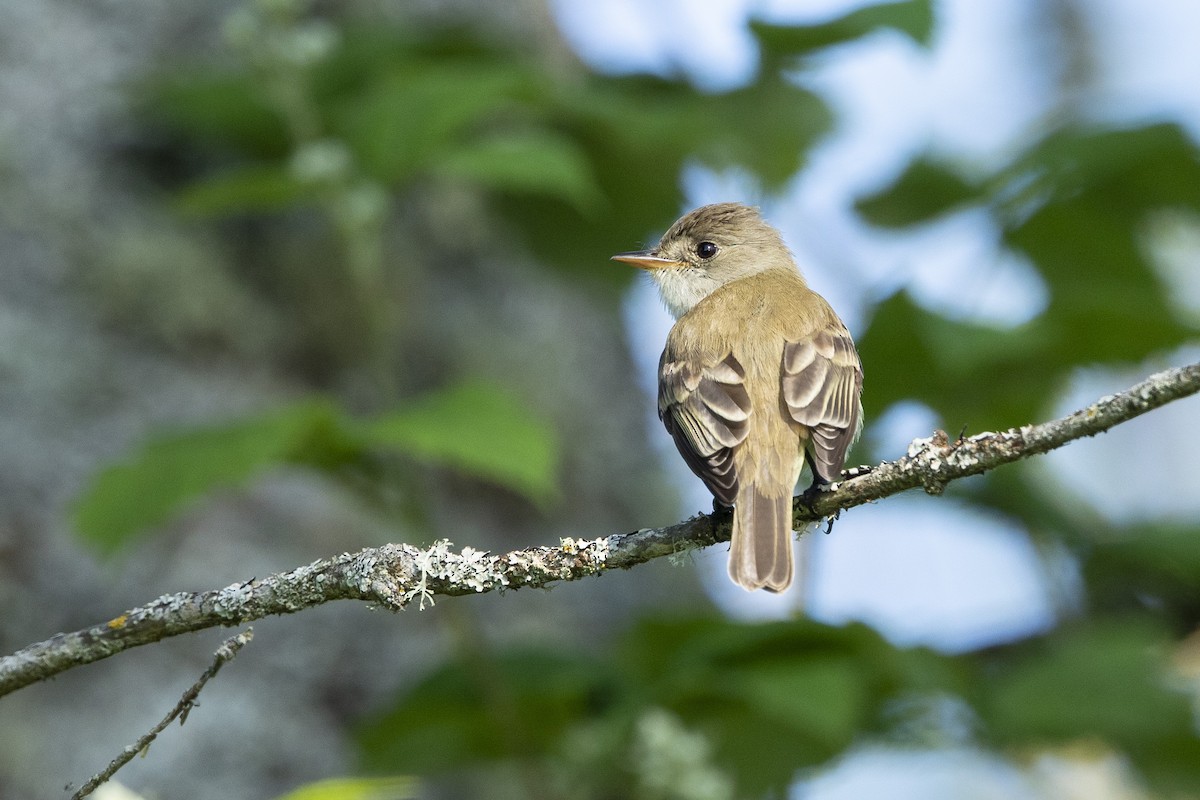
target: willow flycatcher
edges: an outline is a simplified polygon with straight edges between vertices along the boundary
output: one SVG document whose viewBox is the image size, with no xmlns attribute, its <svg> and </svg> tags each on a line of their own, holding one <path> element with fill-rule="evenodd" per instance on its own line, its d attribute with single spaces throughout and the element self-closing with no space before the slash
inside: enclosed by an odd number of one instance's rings
<svg viewBox="0 0 1200 800">
<path fill-rule="evenodd" d="M 676 322 L 667 338 L 659 367 L 658 412 L 688 466 L 706 485 L 720 505 L 734 506 L 729 573 L 733 581 L 748 590 L 784 591 L 793 580 L 792 495 L 806 462 L 813 473 L 813 490 L 840 477 L 847 451 L 861 430 L 862 366 L 848 330 L 824 299 L 808 287 L 778 231 L 763 220 L 757 210 L 732 202 L 699 207 L 674 223 L 653 249 L 614 255 L 613 259 L 649 271 Z"/>
</svg>

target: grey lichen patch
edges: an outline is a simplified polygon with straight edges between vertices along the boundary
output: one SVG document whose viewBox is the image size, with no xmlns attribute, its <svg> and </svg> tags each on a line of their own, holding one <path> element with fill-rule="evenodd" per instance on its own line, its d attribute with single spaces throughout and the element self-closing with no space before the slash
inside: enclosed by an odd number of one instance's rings
<svg viewBox="0 0 1200 800">
<path fill-rule="evenodd" d="M 380 557 L 368 556 L 365 552 L 357 558 L 354 570 L 358 575 L 363 594 L 396 610 L 415 602 L 421 610 L 435 603 L 436 594 L 460 595 L 521 586 L 541 586 L 556 580 L 566 580 L 602 571 L 611 545 L 608 538 L 594 540 L 563 539 L 559 548 L 539 547 L 498 555 L 468 546 L 455 553 L 449 540 L 440 540 L 424 549 L 403 545 L 390 545 L 380 549 Z"/>
<path fill-rule="evenodd" d="M 612 544 L 611 537 L 606 537 L 590 540 L 568 538 L 560 539 L 560 545 L 564 553 L 575 557 L 573 566 L 585 574 L 591 574 L 601 571 L 606 564 Z"/>
<path fill-rule="evenodd" d="M 253 588 L 251 582 L 237 582 L 217 591 L 211 600 L 210 606 L 213 613 L 224 620 L 235 620 L 240 619 L 253 595 Z"/>
<path fill-rule="evenodd" d="M 915 438 L 909 445 L 907 449 L 907 457 L 915 459 L 925 452 L 928 448 L 932 446 L 933 441 L 933 437 Z"/>
</svg>

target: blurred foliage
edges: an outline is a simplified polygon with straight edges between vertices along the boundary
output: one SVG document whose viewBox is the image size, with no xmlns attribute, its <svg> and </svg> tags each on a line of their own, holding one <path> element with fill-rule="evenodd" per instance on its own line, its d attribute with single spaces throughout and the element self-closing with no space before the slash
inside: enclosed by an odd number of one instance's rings
<svg viewBox="0 0 1200 800">
<path fill-rule="evenodd" d="M 754 27 L 770 67 L 745 88 L 716 95 L 699 94 L 682 79 L 609 78 L 574 69 L 547 70 L 536 52 L 459 27 L 415 32 L 389 27 L 335 29 L 328 21 L 306 17 L 301 2 L 267 2 L 245 6 L 230 17 L 225 31 L 240 63 L 184 71 L 147 88 L 147 112 L 195 162 L 210 164 L 177 191 L 177 209 L 198 217 L 270 214 L 296 207 L 315 207 L 340 234 L 344 263 L 333 271 L 359 300 L 348 312 L 366 319 L 371 337 L 356 349 L 373 353 L 384 388 L 396 366 L 387 354 L 401 308 L 392 304 L 382 241 L 383 218 L 393 199 L 442 185 L 468 187 L 492 199 L 494 209 L 550 267 L 583 268 L 590 279 L 625 285 L 627 271 L 596 269 L 618 242 L 636 241 L 673 218 L 680 202 L 679 174 L 688 161 L 750 169 L 770 188 L 780 188 L 802 165 L 804 152 L 829 125 L 830 113 L 818 98 L 786 77 L 784 66 L 817 48 L 893 26 L 924 42 L 929 38 L 928 3 L 905 2 L 853 14 L 827 28 Z M 372 446 L 387 446 L 505 484 L 543 505 L 553 494 L 554 449 L 549 431 L 493 390 L 431 396 L 416 412 L 353 425 L 325 400 L 308 402 L 226 426 L 153 440 L 135 459 L 100 473 L 77 506 L 75 523 L 86 539 L 108 552 L 213 487 L 239 484 L 275 464 L 294 463 L 327 470 L 342 469 Z M 771 125 L 761 122 L 762 109 L 772 109 Z"/>
<path fill-rule="evenodd" d="M 770 188 L 780 188 L 801 166 L 804 153 L 831 121 L 824 103 L 774 68 L 745 88 L 717 95 L 702 95 L 681 79 L 605 78 L 577 68 L 548 70 L 536 51 L 461 27 L 415 31 L 383 26 L 342 29 L 304 14 L 302 2 L 266 2 L 244 6 L 230 17 L 225 34 L 240 60 L 213 68 L 191 68 L 147 86 L 146 114 L 187 157 L 191 177 L 177 191 L 177 210 L 198 217 L 257 217 L 299 208 L 315 209 L 338 235 L 343 262 L 332 267 L 321 258 L 310 265 L 343 285 L 356 353 L 362 353 L 386 400 L 403 389 L 393 385 L 397 323 L 405 311 L 391 271 L 412 269 L 412 252 L 385 258 L 382 228 L 390 207 L 408 195 L 456 187 L 481 192 L 495 211 L 548 266 L 581 270 L 589 279 L 623 287 L 631 278 L 624 270 L 597 269 L 618 242 L 627 244 L 668 223 L 679 209 L 679 174 L 688 161 L 750 169 Z M 554 451 L 550 432 L 512 403 L 497 404 L 494 390 L 431 397 L 415 412 L 357 426 L 322 399 L 217 428 L 153 440 L 132 461 L 102 471 L 77 506 L 76 523 L 85 538 L 108 552 L 215 486 L 239 484 L 274 464 L 292 463 L 333 471 L 359 459 L 367 447 L 387 446 L 502 483 L 544 505 L 553 494 Z M 913 27 L 906 17 L 926 3 L 895 5 L 902 14 L 851 15 L 839 38 L 863 35 L 880 26 Z M 779 36 L 781 29 L 759 26 L 766 53 L 779 62 L 829 42 Z M 772 124 L 762 124 L 761 109 L 772 109 Z M 340 306 L 318 297 L 323 312 Z"/>
<path fill-rule="evenodd" d="M 398 193 L 427 191 L 439 184 L 460 184 L 486 192 L 494 207 L 548 265 L 624 285 L 630 280 L 623 271 L 595 269 L 617 242 L 637 241 L 673 220 L 680 203 L 679 176 L 684 164 L 694 160 L 718 168 L 737 166 L 752 170 L 768 188 L 779 188 L 797 172 L 807 149 L 831 124 L 825 103 L 772 69 L 748 87 L 717 95 L 700 94 L 683 80 L 600 77 L 575 68 L 548 70 L 537 52 L 513 42 L 494 41 L 469 28 L 412 31 L 374 28 L 344 30 L 334 51 L 297 77 L 297 93 L 309 98 L 315 136 L 343 143 L 354 170 Z M 189 185 L 179 197 L 182 209 L 203 214 L 233 214 L 316 202 L 311 185 L 289 170 L 288 118 L 269 92 L 262 92 L 253 72 L 187 72 L 154 88 L 150 109 L 161 121 L 196 146 L 225 153 L 232 164 Z M 767 41 L 773 59 L 799 55 L 817 45 L 813 42 Z M 770 124 L 763 124 L 762 109 L 772 109 Z M 761 25 L 763 36 L 781 29 Z M 871 29 L 860 23 L 857 36 Z"/>
<path fill-rule="evenodd" d="M 921 727 L 924 740 L 942 745 L 1049 746 L 1094 737 L 1125 748 L 1155 786 L 1168 789 L 1200 785 L 1200 742 L 1194 735 L 1189 697 L 1162 684 L 1171 641 L 1160 631 L 1134 620 L 1069 627 L 1056 635 L 982 655 L 949 656 L 922 649 L 897 648 L 863 625 L 832 627 L 804 620 L 751 625 L 709 618 L 643 620 L 604 654 L 513 650 L 492 654 L 485 673 L 468 657 L 437 668 L 382 715 L 364 725 L 360 739 L 367 768 L 441 775 L 473 770 L 480 785 L 464 791 L 474 796 L 514 760 L 540 781 L 572 787 L 552 796 L 652 798 L 655 775 L 645 773 L 638 730 L 648 716 L 665 712 L 674 723 L 675 746 L 705 753 L 701 766 L 727 778 L 737 797 L 780 796 L 800 770 L 820 765 L 868 735 L 906 741 L 907 731 Z M 966 731 L 937 710 L 947 695 L 966 699 L 974 722 Z"/>
<path fill-rule="evenodd" d="M 1155 791 L 1194 791 L 1200 784 L 1200 753 L 1193 710 L 1168 664 L 1174 640 L 1200 623 L 1200 538 L 1194 525 L 1115 527 L 1057 506 L 1018 469 L 1007 469 L 955 488 L 968 500 L 1021 521 L 1050 551 L 1067 553 L 1080 564 L 1087 609 L 1037 639 L 955 656 L 895 647 L 864 626 L 830 627 L 804 621 L 749 625 L 708 618 L 647 620 L 595 651 L 517 648 L 467 653 L 438 667 L 361 729 L 363 763 L 372 770 L 477 782 L 469 796 L 506 797 L 506 780 L 555 798 L 760 797 L 868 739 L 988 747 L 1007 754 L 1097 738 L 1126 754 Z M 831 109 L 795 79 L 821 49 L 887 30 L 928 45 L 935 24 L 930 0 L 877 5 L 816 26 L 752 25 L 762 64 L 752 83 L 726 93 L 701 93 L 680 77 L 605 77 L 516 41 L 467 28 L 358 27 L 309 18 L 287 0 L 263 1 L 231 17 L 227 36 L 240 57 L 218 67 L 182 71 L 147 87 L 147 110 L 178 156 L 173 185 L 178 210 L 202 223 L 234 220 L 262 232 L 278 215 L 311 214 L 334 232 L 340 257 L 304 265 L 350 287 L 378 343 L 368 350 L 380 375 L 393 372 L 394 318 L 404 316 L 394 278 L 424 269 L 418 242 L 388 254 L 382 230 L 418 198 L 452 191 L 480 198 L 481 229 L 505 231 L 505 246 L 536 255 L 554 276 L 589 285 L 600 301 L 614 303 L 629 274 L 601 267 L 608 255 L 662 229 L 680 211 L 680 171 L 689 164 L 745 170 L 768 191 L 782 189 L 804 165 L 807 150 L 833 126 Z M 995 168 L 951 164 L 932 153 L 917 157 L 890 187 L 857 204 L 867 222 L 898 231 L 961 212 L 987 213 L 1005 247 L 1026 260 L 1045 282 L 1050 301 L 1042 314 L 1014 328 L 946 318 L 901 292 L 879 303 L 859 344 L 865 362 L 867 419 L 906 399 L 934 408 L 951 432 L 1026 424 L 1042 416 L 1073 371 L 1086 364 L 1139 362 L 1195 338 L 1198 331 L 1172 311 L 1169 286 L 1151 261 L 1144 226 L 1162 208 L 1200 212 L 1200 158 L 1193 142 L 1174 124 L 1112 130 L 1067 121 Z M 385 448 L 501 484 L 543 505 L 554 496 L 556 439 L 500 388 L 468 382 L 364 421 L 351 418 L 327 400 L 306 401 L 222 428 L 166 436 L 101 475 L 77 507 L 78 526 L 102 549 L 111 550 L 214 486 L 239 484 L 275 464 L 298 464 L 338 472 Z M 969 725 L 951 724 L 938 709 L 949 699 L 965 707 Z M 423 387 L 391 387 L 385 407 Z"/>
<path fill-rule="evenodd" d="M 328 400 L 307 400 L 234 423 L 153 438 L 129 461 L 103 469 L 77 503 L 74 521 L 83 538 L 103 552 L 112 553 L 150 526 L 164 522 L 188 503 L 217 488 L 237 486 L 271 467 L 286 464 L 334 472 L 355 468 L 366 469 L 381 451 L 392 451 L 501 485 L 543 506 L 556 498 L 558 444 L 550 431 L 499 387 L 471 381 L 430 394 L 404 408 L 368 419 L 350 418 Z"/>
<path fill-rule="evenodd" d="M 1152 265 L 1144 231 L 1154 211 L 1182 208 L 1200 211 L 1200 154 L 1180 127 L 1166 123 L 1138 129 L 1100 130 L 1071 127 L 1050 133 L 989 175 L 967 177 L 927 158 L 916 160 L 892 186 L 857 204 L 865 219 L 885 227 L 913 226 L 968 207 L 987 209 L 1007 246 L 1028 259 L 1044 279 L 1050 296 L 1046 312 L 1016 329 L 949 320 L 922 308 L 905 294 L 898 294 L 880 305 L 859 348 L 883 368 L 870 370 L 870 390 L 864 396 L 868 418 L 902 397 L 918 399 L 938 412 L 949 428 L 996 429 L 1035 421 L 1074 367 L 1095 363 L 1137 362 L 1195 339 L 1198 332 L 1173 310 L 1169 287 Z M 885 369 L 887 364 L 905 363 L 906 371 Z"/>
</svg>

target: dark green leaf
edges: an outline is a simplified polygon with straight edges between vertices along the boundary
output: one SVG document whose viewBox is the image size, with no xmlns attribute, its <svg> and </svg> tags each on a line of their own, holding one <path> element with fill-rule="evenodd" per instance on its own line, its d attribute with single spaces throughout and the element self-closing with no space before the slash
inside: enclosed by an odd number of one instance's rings
<svg viewBox="0 0 1200 800">
<path fill-rule="evenodd" d="M 764 659 L 730 671 L 724 679 L 725 691 L 745 704 L 751 713 L 800 730 L 822 742 L 847 744 L 867 719 L 869 698 L 863 664 L 850 656 L 836 657 L 816 657 L 771 660 Z"/>
<path fill-rule="evenodd" d="M 1195 148 L 1176 126 L 1153 126 L 1145 129 L 1101 132 L 1062 131 L 1054 134 L 981 184 L 984 202 L 991 204 L 1008 245 L 1022 252 L 1043 275 L 1050 294 L 1048 309 L 1034 321 L 1009 330 L 944 320 L 897 295 L 881 305 L 860 345 L 868 378 L 865 398 L 871 414 L 907 395 L 937 409 L 949 427 L 999 428 L 1035 420 L 1050 390 L 1080 364 L 1138 360 L 1183 344 L 1196 334 L 1173 313 L 1162 283 L 1147 258 L 1142 228 L 1152 211 L 1181 204 L 1200 211 L 1200 159 Z M 859 205 L 878 224 L 913 224 L 970 199 L 971 186 L 925 160 L 915 163 L 894 188 Z"/>
<path fill-rule="evenodd" d="M 308 188 L 294 179 L 285 168 L 277 166 L 242 167 L 231 172 L 201 180 L 188 186 L 176 198 L 177 207 L 185 213 L 202 216 L 222 214 L 232 212 L 280 210 L 310 196 Z"/>
<path fill-rule="evenodd" d="M 1200 615 L 1200 594 L 1195 590 L 1200 584 L 1200 529 L 1193 525 L 1146 524 L 1123 529 L 1112 529 L 1099 535 L 1093 530 L 1088 555 L 1083 564 L 1089 596 L 1094 604 L 1106 610 L 1140 609 L 1150 602 L 1176 616 L 1180 627 L 1185 628 Z"/>
<path fill-rule="evenodd" d="M 832 627 L 808 621 L 748 625 L 713 619 L 648 621 L 628 635 L 623 657 L 632 683 L 646 695 L 645 701 L 673 710 L 690 726 L 706 733 L 716 748 L 723 766 L 735 773 L 741 795 L 756 796 L 787 786 L 798 768 L 819 764 L 850 744 L 856 734 L 879 721 L 884 704 L 906 692 L 946 691 L 942 681 L 955 682 L 949 669 L 915 669 L 916 664 L 929 667 L 928 657 L 897 650 L 863 625 Z"/>
<path fill-rule="evenodd" d="M 945 167 L 925 159 L 918 159 L 910 164 L 904 173 L 889 187 L 870 197 L 858 200 L 855 207 L 870 223 L 883 227 L 904 227 L 926 222 L 979 198 L 979 190 Z"/>
<path fill-rule="evenodd" d="M 234 149 L 245 155 L 260 158 L 281 158 L 288 152 L 290 139 L 284 121 L 263 98 L 253 79 L 247 74 L 190 70 L 185 77 L 148 87 L 145 101 L 149 114 L 172 131 L 211 146 Z"/>
<path fill-rule="evenodd" d="M 776 75 L 764 75 L 758 82 L 743 89 L 709 98 L 693 98 L 687 107 L 689 128 L 696 132 L 696 141 L 691 147 L 695 155 L 708 166 L 719 169 L 738 168 L 749 170 L 767 190 L 782 190 L 806 162 L 807 151 L 832 125 L 832 117 L 825 103 L 815 95 Z M 680 157 L 685 159 L 691 154 L 683 152 Z M 713 125 L 713 119 L 722 121 L 720 125 Z"/>
<path fill-rule="evenodd" d="M 372 770 L 413 772 L 428 774 L 507 757 L 536 755 L 556 745 L 568 725 L 586 716 L 594 698 L 608 682 L 603 671 L 595 659 L 541 651 L 512 651 L 490 657 L 486 663 L 454 663 L 441 667 L 411 690 L 390 710 L 360 728 L 359 739 L 366 766 Z"/>
<path fill-rule="evenodd" d="M 719 95 L 698 95 L 685 84 L 649 78 L 595 79 L 558 95 L 547 113 L 562 122 L 562 130 L 581 150 L 602 196 L 595 213 L 585 215 L 569 204 L 535 197 L 513 197 L 498 208 L 524 235 L 547 264 L 571 270 L 616 287 L 627 286 L 632 272 L 608 262 L 610 254 L 637 247 L 660 234 L 681 211 L 680 175 L 686 165 L 698 163 L 717 170 L 734 169 L 751 170 L 768 190 L 783 188 L 802 165 L 808 149 L 830 125 L 830 113 L 819 97 L 773 75 L 744 89 Z"/>
<path fill-rule="evenodd" d="M 1064 742 L 1095 736 L 1116 746 L 1136 748 L 1191 731 L 1191 713 L 1186 695 L 1166 688 L 1166 641 L 1161 632 L 1139 622 L 1094 623 L 1049 638 L 1037 652 L 1018 660 L 988 685 L 989 693 L 981 699 L 983 713 L 992 733 L 1001 740 L 1015 745 L 1041 741 Z"/>
<path fill-rule="evenodd" d="M 1012 329 L 954 321 L 920 308 L 906 293 L 899 293 L 878 306 L 868 329 L 858 342 L 866 377 L 863 399 L 867 419 L 875 418 L 893 403 L 914 398 L 938 412 L 947 428 L 956 431 L 964 425 L 971 430 L 998 429 L 1030 422 L 1045 402 L 1045 390 L 1063 365 L 1053 337 L 1047 335 L 1043 322 L 1037 321 Z"/>
<path fill-rule="evenodd" d="M 762 48 L 764 61 L 768 64 L 785 64 L 788 59 L 809 54 L 816 50 L 860 38 L 883 28 L 890 28 L 905 34 L 922 45 L 928 46 L 932 35 L 934 19 L 931 0 L 906 0 L 902 2 L 869 6 L 827 23 L 811 26 L 785 26 L 754 22 L 752 28 Z"/>
</svg>

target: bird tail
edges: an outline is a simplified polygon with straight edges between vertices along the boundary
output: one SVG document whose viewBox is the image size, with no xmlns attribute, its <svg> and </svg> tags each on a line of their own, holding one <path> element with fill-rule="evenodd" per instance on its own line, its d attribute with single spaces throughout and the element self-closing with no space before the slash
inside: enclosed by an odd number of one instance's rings
<svg viewBox="0 0 1200 800">
<path fill-rule="evenodd" d="M 773 592 L 783 592 L 792 583 L 794 570 L 792 544 L 792 498 L 786 494 L 778 497 L 765 496 L 755 486 L 747 486 L 738 493 L 733 516 L 729 576 L 735 583 L 750 591 L 763 588 Z"/>
</svg>

